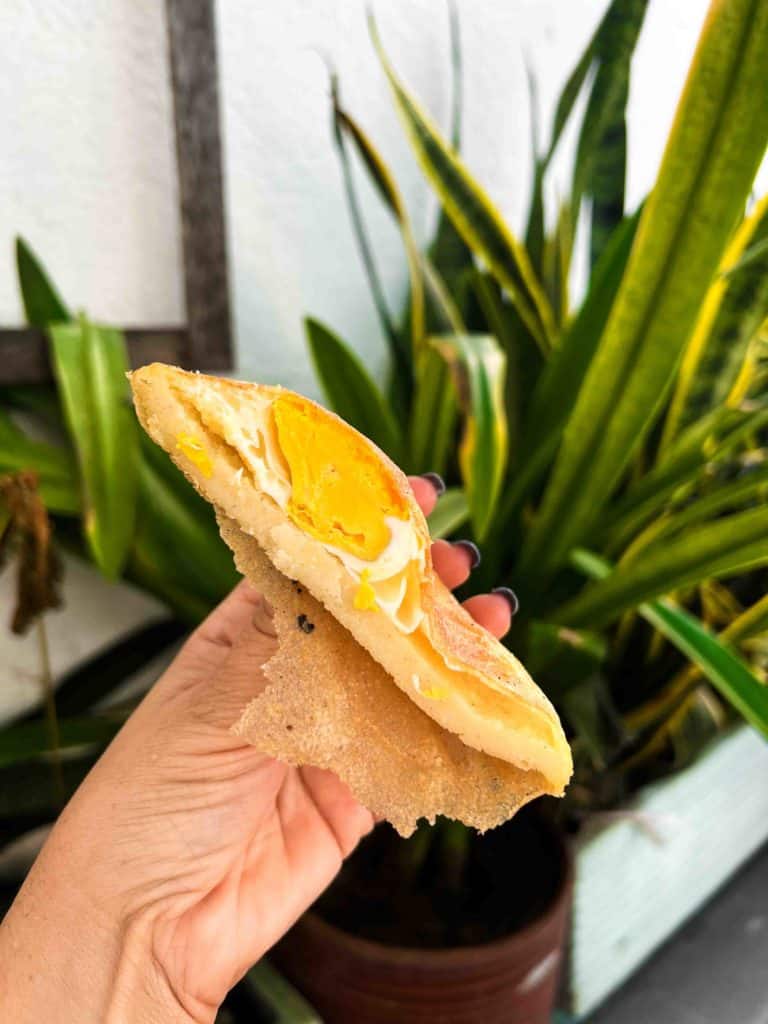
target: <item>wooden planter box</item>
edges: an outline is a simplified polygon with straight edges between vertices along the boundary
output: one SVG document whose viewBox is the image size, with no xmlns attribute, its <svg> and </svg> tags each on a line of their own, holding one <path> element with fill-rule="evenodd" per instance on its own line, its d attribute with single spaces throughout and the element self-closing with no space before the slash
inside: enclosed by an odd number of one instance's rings
<svg viewBox="0 0 768 1024">
<path fill-rule="evenodd" d="M 676 777 L 647 788 L 626 811 L 596 819 L 580 841 L 577 853 L 570 959 L 570 985 L 562 1021 L 583 1019 L 622 983 L 768 839 L 768 743 L 744 725 L 719 738 L 696 764 Z"/>
</svg>

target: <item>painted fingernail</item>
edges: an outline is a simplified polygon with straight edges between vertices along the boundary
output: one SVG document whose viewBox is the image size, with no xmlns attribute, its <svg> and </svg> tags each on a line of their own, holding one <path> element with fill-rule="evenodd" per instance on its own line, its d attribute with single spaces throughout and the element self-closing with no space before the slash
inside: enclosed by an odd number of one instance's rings
<svg viewBox="0 0 768 1024">
<path fill-rule="evenodd" d="M 438 497 L 445 493 L 446 489 L 446 485 L 442 477 L 438 474 L 434 472 L 429 472 L 422 474 L 423 478 L 429 481 L 433 486 Z"/>
<path fill-rule="evenodd" d="M 493 588 L 492 593 L 497 594 L 505 598 L 509 603 L 512 616 L 516 615 L 519 610 L 519 600 L 514 591 L 511 588 L 504 586 Z"/>
<path fill-rule="evenodd" d="M 470 570 L 476 569 L 481 563 L 482 558 L 480 550 L 475 543 L 469 540 L 463 539 L 454 542 L 454 546 L 462 548 L 466 550 L 470 557 Z"/>
</svg>

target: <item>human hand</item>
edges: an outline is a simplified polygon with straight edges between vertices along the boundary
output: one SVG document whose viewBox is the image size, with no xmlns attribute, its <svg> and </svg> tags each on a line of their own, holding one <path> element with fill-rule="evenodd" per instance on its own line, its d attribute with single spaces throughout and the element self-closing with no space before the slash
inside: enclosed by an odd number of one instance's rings
<svg viewBox="0 0 768 1024">
<path fill-rule="evenodd" d="M 43 1004 L 49 1021 L 213 1020 L 227 992 L 329 884 L 345 858 L 374 824 L 371 813 L 356 802 L 345 785 L 331 773 L 311 767 L 293 768 L 263 755 L 227 730 L 265 682 L 257 669 L 273 653 L 275 641 L 268 609 L 258 593 L 244 581 L 200 626 L 115 739 L 63 813 L 0 932 L 0 999 L 13 1000 L 9 1018 L 21 1024 L 38 1018 Z M 448 586 L 455 587 L 467 579 L 475 559 L 471 546 L 437 541 L 433 546 L 434 566 Z M 476 619 L 500 637 L 510 626 L 511 607 L 506 597 L 491 593 L 466 602 Z M 439 495 L 430 478 L 412 478 L 414 494 L 427 515 Z M 14 959 L 13 989 L 4 974 Z"/>
</svg>

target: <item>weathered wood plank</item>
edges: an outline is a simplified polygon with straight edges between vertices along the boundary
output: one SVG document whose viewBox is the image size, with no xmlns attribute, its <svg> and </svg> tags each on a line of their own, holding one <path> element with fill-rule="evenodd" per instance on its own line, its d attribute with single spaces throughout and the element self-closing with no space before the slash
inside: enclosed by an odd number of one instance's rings
<svg viewBox="0 0 768 1024">
<path fill-rule="evenodd" d="M 0 384 L 45 382 L 53 379 L 47 353 L 47 344 L 43 332 L 37 328 L 0 329 Z M 190 359 L 190 348 L 187 329 L 181 327 L 167 328 L 127 328 L 125 332 L 131 365 L 135 367 L 156 360 L 198 369 L 197 363 Z"/>
<path fill-rule="evenodd" d="M 231 329 L 226 249 L 214 12 L 214 0 L 166 0 L 175 114 L 189 350 L 187 362 L 192 366 L 208 369 L 225 369 L 231 367 Z"/>
</svg>

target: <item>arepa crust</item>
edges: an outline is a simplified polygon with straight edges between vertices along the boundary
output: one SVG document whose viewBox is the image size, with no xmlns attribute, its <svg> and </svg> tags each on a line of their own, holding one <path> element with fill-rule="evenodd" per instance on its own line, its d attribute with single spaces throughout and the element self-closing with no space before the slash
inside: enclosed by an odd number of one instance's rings
<svg viewBox="0 0 768 1024">
<path fill-rule="evenodd" d="M 263 491 L 247 468 L 252 439 L 247 426 L 257 405 L 262 407 L 284 393 L 282 389 L 202 375 L 155 363 L 133 372 L 131 380 L 138 417 L 152 439 L 165 449 L 202 495 L 257 542 L 278 570 L 291 579 L 300 580 L 392 677 L 413 702 L 435 721 L 478 750 L 544 776 L 552 795 L 561 795 L 572 771 L 571 753 L 554 709 L 514 656 L 474 620 L 440 581 L 431 564 L 428 527 L 404 474 L 370 440 L 365 442 L 406 499 L 412 527 L 425 543 L 426 556 L 421 578 L 421 603 L 424 614 L 424 627 L 405 635 L 382 612 L 355 609 L 353 599 L 357 583 L 343 564 L 313 537 L 297 527 L 275 501 Z M 177 443 L 180 436 L 199 438 L 205 459 L 192 459 Z M 335 416 L 341 437 L 360 434 Z M 319 416 L 334 416 L 317 406 Z"/>
</svg>

